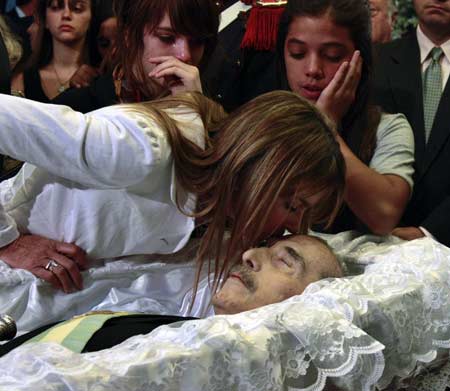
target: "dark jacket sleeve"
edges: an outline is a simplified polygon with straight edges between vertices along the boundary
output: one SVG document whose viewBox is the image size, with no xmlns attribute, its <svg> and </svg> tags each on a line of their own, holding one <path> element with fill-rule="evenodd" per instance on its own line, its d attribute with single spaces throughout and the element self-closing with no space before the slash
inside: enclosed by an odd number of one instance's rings
<svg viewBox="0 0 450 391">
<path fill-rule="evenodd" d="M 449 247 L 450 247 L 450 197 L 448 196 L 428 215 L 421 225 L 423 227 L 429 231 L 439 242 Z"/>
<path fill-rule="evenodd" d="M 398 109 L 395 104 L 389 82 L 388 76 L 390 72 L 391 62 L 390 54 L 392 50 L 391 45 L 387 44 L 379 45 L 374 47 L 374 62 L 372 78 L 372 88 L 371 93 L 372 103 L 382 108 L 384 112 L 391 113 L 398 113 Z"/>
</svg>

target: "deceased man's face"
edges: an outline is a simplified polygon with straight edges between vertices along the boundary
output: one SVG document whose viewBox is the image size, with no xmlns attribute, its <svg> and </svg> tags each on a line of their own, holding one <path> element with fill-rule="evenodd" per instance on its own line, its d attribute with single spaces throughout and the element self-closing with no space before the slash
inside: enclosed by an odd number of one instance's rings
<svg viewBox="0 0 450 391">
<path fill-rule="evenodd" d="M 270 247 L 253 248 L 243 253 L 241 262 L 232 268 L 227 279 L 219 292 L 215 294 L 212 301 L 216 314 L 232 314 L 256 308 L 262 306 L 282 301 L 290 297 L 301 293 L 309 283 L 320 279 L 327 264 L 331 263 L 330 267 L 339 268 L 337 260 L 327 247 L 314 238 L 303 235 L 293 235 L 277 242 Z"/>
</svg>

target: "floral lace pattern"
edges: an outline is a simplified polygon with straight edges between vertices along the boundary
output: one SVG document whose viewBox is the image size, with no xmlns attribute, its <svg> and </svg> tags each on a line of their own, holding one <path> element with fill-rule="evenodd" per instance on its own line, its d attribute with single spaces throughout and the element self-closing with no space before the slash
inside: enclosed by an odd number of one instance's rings
<svg viewBox="0 0 450 391">
<path fill-rule="evenodd" d="M 377 244 L 366 237 L 345 237 L 341 234 L 329 240 L 338 253 L 345 252 L 348 269 L 366 268 L 364 273 L 353 277 L 320 281 L 309 286 L 303 294 L 279 303 L 236 315 L 218 316 L 164 326 L 147 335 L 136 336 L 111 349 L 93 353 L 75 354 L 55 344 L 31 344 L 22 346 L 0 359 L 0 390 L 6 390 L 191 390 L 322 390 L 330 381 L 343 390 L 368 390 L 387 387 L 395 381 L 406 381 L 421 362 L 424 366 L 436 358 L 438 350 L 448 350 L 450 343 L 450 250 L 430 239 L 423 239 L 392 246 L 392 239 Z"/>
</svg>

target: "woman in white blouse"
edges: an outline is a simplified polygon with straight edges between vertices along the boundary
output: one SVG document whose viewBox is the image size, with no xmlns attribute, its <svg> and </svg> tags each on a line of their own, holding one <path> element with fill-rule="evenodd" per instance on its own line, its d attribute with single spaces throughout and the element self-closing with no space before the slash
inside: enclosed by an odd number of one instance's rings
<svg viewBox="0 0 450 391">
<path fill-rule="evenodd" d="M 312 104 L 291 92 L 274 92 L 258 97 L 227 117 L 219 105 L 196 93 L 144 103 L 108 107 L 84 115 L 64 106 L 49 105 L 9 96 L 0 96 L 0 152 L 27 162 L 17 176 L 0 185 L 0 200 L 5 212 L 0 215 L 0 258 L 12 267 L 23 268 L 67 292 L 82 288 L 81 269 L 88 267 L 86 258 L 94 260 L 140 254 L 176 252 L 185 245 L 196 225 L 207 226 L 197 255 L 199 268 L 207 261 L 216 266 L 215 282 L 240 255 L 243 249 L 254 247 L 264 239 L 281 234 L 285 229 L 304 233 L 310 224 L 321 221 L 330 222 L 340 204 L 344 186 L 345 168 L 340 150 L 327 121 Z M 230 233 L 225 248 L 225 262 L 218 262 L 226 231 Z"/>
</svg>

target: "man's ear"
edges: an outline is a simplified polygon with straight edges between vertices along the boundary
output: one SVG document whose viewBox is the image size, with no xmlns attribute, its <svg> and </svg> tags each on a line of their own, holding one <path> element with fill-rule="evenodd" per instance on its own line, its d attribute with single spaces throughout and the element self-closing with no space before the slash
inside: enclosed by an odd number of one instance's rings
<svg viewBox="0 0 450 391">
<path fill-rule="evenodd" d="M 395 26 L 397 20 L 398 14 L 398 12 L 396 11 L 391 14 L 390 19 L 391 28 L 393 31 L 393 27 Z"/>
</svg>

